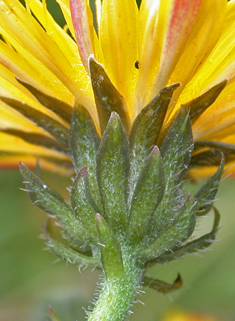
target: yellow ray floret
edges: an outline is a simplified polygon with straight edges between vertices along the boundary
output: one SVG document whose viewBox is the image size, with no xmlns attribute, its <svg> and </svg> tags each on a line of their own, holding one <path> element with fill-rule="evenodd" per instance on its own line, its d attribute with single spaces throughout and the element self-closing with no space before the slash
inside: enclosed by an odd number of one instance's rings
<svg viewBox="0 0 235 321">
<path fill-rule="evenodd" d="M 1 2 L 0 21 L 0 96 L 23 102 L 57 121 L 67 128 L 69 127 L 68 119 L 61 119 L 61 113 L 57 116 L 56 107 L 51 110 L 39 97 L 51 97 L 71 108 L 75 102 L 84 105 L 91 114 L 98 129 L 99 123 L 91 83 L 89 67 L 89 57 L 93 56 L 103 67 L 111 82 L 122 96 L 131 122 L 148 102 L 158 94 L 162 87 L 179 82 L 181 86 L 174 93 L 165 121 L 165 128 L 182 104 L 186 104 L 204 93 L 225 79 L 230 82 L 217 99 L 193 124 L 194 141 L 207 140 L 234 143 L 235 114 L 235 97 L 234 92 L 235 62 L 235 1 L 217 0 L 216 2 L 209 0 L 142 0 L 139 8 L 135 0 L 96 0 L 96 15 L 92 13 L 89 0 L 57 0 L 72 36 L 57 24 L 47 9 L 46 0 L 27 0 L 25 7 L 17 0 L 5 0 Z M 42 128 L 38 128 L 32 119 L 28 120 L 18 112 L 12 110 L 4 101 L 1 105 L 3 115 L 1 124 L 3 128 L 22 128 L 26 131 L 51 136 Z M 39 155 L 44 147 L 40 147 Z M 10 116 L 12 111 L 12 121 Z"/>
</svg>

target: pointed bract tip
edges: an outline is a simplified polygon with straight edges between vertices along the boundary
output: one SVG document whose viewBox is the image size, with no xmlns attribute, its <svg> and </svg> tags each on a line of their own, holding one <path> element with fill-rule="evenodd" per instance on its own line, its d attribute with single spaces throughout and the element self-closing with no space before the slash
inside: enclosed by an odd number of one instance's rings
<svg viewBox="0 0 235 321">
<path fill-rule="evenodd" d="M 80 170 L 79 175 L 80 178 L 85 176 L 87 174 L 88 168 L 89 167 L 84 167 Z"/>
<path fill-rule="evenodd" d="M 225 155 L 222 151 L 221 154 L 221 161 L 219 167 L 222 171 L 221 176 L 227 169 L 228 168 L 224 168 L 225 164 Z"/>
<path fill-rule="evenodd" d="M 19 163 L 19 167 L 20 169 L 26 167 L 23 163 L 23 162 L 20 161 Z"/>
<path fill-rule="evenodd" d="M 53 317 L 53 310 L 51 305 L 48 306 L 49 313 L 46 315 L 51 318 L 50 319 Z"/>
<path fill-rule="evenodd" d="M 106 129 L 110 127 L 110 124 L 112 128 L 113 124 L 115 127 L 115 125 L 120 123 L 121 122 L 120 117 L 118 113 L 114 111 L 112 111 L 107 124 Z"/>
<path fill-rule="evenodd" d="M 190 113 L 188 109 L 189 108 L 187 108 L 183 106 L 182 106 L 179 111 L 179 115 L 181 115 L 181 117 L 184 117 L 184 120 L 182 124 L 184 129 L 186 127 L 184 126 L 188 126 L 185 124 L 187 124 L 189 120 L 190 122 Z"/>
<path fill-rule="evenodd" d="M 221 163 L 224 164 L 225 162 L 225 155 L 222 151 L 221 153 Z"/>
<path fill-rule="evenodd" d="M 194 202 L 195 198 L 194 197 L 190 192 L 187 197 L 187 200 L 190 200 Z"/>
<path fill-rule="evenodd" d="M 176 83 L 175 83 L 169 86 L 164 87 L 163 89 L 168 90 L 170 89 L 174 91 L 174 90 L 178 88 L 183 84 L 179 82 L 178 82 Z"/>
<path fill-rule="evenodd" d="M 98 212 L 95 216 L 96 220 L 99 221 L 100 221 L 102 217 Z"/>
<path fill-rule="evenodd" d="M 225 84 L 227 84 L 231 81 L 230 80 L 229 78 L 225 78 L 224 81 Z"/>
<path fill-rule="evenodd" d="M 90 60 L 95 61 L 96 61 L 95 58 L 94 54 L 91 54 L 88 58 L 88 62 L 90 62 Z"/>
<path fill-rule="evenodd" d="M 171 86 L 175 86 L 177 88 L 182 86 L 182 83 L 180 82 L 178 82 L 173 85 Z"/>
<path fill-rule="evenodd" d="M 188 116 L 189 118 L 189 112 L 188 108 L 183 105 L 182 105 L 179 110 L 179 114 L 182 113 L 180 114 L 184 114 Z"/>
<path fill-rule="evenodd" d="M 26 176 L 29 170 L 26 165 L 25 166 L 23 162 L 19 162 L 19 169 L 22 176 L 25 177 L 25 174 Z"/>
<path fill-rule="evenodd" d="M 117 112 L 113 111 L 111 114 L 110 119 L 112 121 L 116 121 L 120 119 L 120 118 Z"/>
<path fill-rule="evenodd" d="M 173 283 L 174 286 L 178 288 L 182 287 L 183 285 L 183 281 L 181 276 L 179 272 L 177 276 L 177 277 Z"/>
<path fill-rule="evenodd" d="M 156 144 L 153 148 L 152 153 L 152 155 L 159 155 L 160 153 L 160 151 L 157 145 Z"/>
<path fill-rule="evenodd" d="M 97 60 L 96 62 L 95 58 L 93 54 L 89 56 L 88 59 L 88 63 L 89 71 L 90 73 L 92 65 L 96 66 L 95 65 L 97 64 Z"/>
<path fill-rule="evenodd" d="M 94 54 L 91 54 L 88 59 L 88 63 L 89 73 L 91 74 L 93 72 L 98 73 L 96 72 L 100 70 L 99 68 L 105 69 L 104 68 L 104 66 L 96 60 Z"/>
<path fill-rule="evenodd" d="M 213 87 L 211 88 L 219 88 L 223 90 L 230 81 L 230 79 L 229 78 L 225 78 L 225 79 L 221 81 L 218 83 Z"/>
</svg>

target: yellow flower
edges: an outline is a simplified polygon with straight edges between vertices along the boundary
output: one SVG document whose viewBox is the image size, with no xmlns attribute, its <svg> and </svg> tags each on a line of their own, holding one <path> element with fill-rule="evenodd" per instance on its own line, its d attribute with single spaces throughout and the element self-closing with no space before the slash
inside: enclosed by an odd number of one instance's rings
<svg viewBox="0 0 235 321">
<path fill-rule="evenodd" d="M 68 133 L 73 103 L 77 101 L 86 107 L 99 128 L 98 118 L 89 73 L 89 57 L 94 57 L 104 68 L 111 81 L 123 97 L 126 110 L 132 123 L 139 112 L 165 86 L 180 82 L 181 86 L 175 91 L 165 121 L 165 128 L 181 105 L 187 103 L 219 85 L 219 91 L 224 90 L 212 105 L 197 117 L 193 125 L 194 142 L 200 142 L 196 154 L 211 153 L 220 147 L 226 152 L 227 164 L 233 160 L 235 136 L 235 92 L 234 87 L 235 65 L 235 1 L 219 0 L 143 0 L 139 9 L 135 0 L 96 0 L 96 15 L 94 20 L 88 0 L 57 0 L 65 17 L 67 26 L 63 29 L 56 23 L 48 11 L 45 0 L 25 0 L 25 7 L 17 0 L 1 0 L 0 21 L 1 38 L 0 43 L 0 108 L 1 112 L 0 129 L 1 166 L 14 166 L 21 160 L 29 165 L 35 164 L 35 156 L 40 158 L 41 165 L 53 170 L 55 163 L 59 169 L 69 170 L 71 159 L 66 151 L 65 142 Z M 213 166 L 204 166 L 193 174 L 202 176 L 207 175 L 214 171 Z M 197 163 L 203 165 L 204 158 Z M 229 82 L 223 90 L 225 85 L 224 79 Z M 206 148 L 205 141 L 210 143 Z M 48 121 L 51 126 L 45 126 Z M 59 134 L 54 129 L 58 127 Z"/>
</svg>

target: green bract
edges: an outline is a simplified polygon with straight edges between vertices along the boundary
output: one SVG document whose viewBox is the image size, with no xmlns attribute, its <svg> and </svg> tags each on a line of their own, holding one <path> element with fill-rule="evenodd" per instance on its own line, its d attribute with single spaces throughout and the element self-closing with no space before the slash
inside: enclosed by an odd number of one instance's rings
<svg viewBox="0 0 235 321">
<path fill-rule="evenodd" d="M 162 131 L 165 116 L 174 90 L 178 88 L 179 84 L 164 88 L 160 92 L 140 113 L 130 128 L 121 96 L 111 84 L 102 67 L 90 58 L 90 69 L 95 97 L 102 130 L 102 135 L 100 139 L 91 117 L 85 108 L 77 103 L 74 108 L 70 133 L 69 144 L 76 172 L 70 194 L 70 204 L 64 201 L 60 195 L 53 191 L 38 177 L 22 164 L 21 170 L 31 201 L 50 216 L 57 219 L 64 230 L 70 245 L 62 243 L 55 239 L 49 227 L 44 230 L 47 244 L 59 258 L 80 265 L 93 265 L 103 270 L 105 278 L 103 289 L 95 309 L 102 311 L 102 317 L 98 320 L 123 320 L 136 294 L 141 282 L 165 294 L 181 287 L 182 283 L 180 275 L 172 285 L 158 280 L 151 280 L 143 275 L 148 265 L 167 262 L 178 258 L 185 254 L 202 250 L 210 245 L 214 239 L 218 230 L 219 214 L 215 208 L 215 222 L 211 232 L 193 241 L 188 241 L 195 228 L 197 216 L 205 214 L 212 208 L 214 199 L 224 167 L 224 156 L 220 156 L 220 165 L 217 171 L 194 196 L 184 191 L 185 178 L 191 165 L 191 158 L 194 148 L 191 121 L 203 108 L 203 100 L 206 108 L 209 100 L 213 101 L 218 94 L 217 90 L 212 91 L 213 97 L 208 94 L 198 99 L 200 106 L 196 109 L 194 100 L 191 105 L 182 107 L 172 120 L 170 126 Z M 113 319 L 106 315 L 103 302 L 109 305 L 109 313 L 113 314 Z M 88 320 L 93 320 L 94 311 L 90 316 Z M 111 301 L 114 293 L 116 297 L 115 302 Z"/>
</svg>

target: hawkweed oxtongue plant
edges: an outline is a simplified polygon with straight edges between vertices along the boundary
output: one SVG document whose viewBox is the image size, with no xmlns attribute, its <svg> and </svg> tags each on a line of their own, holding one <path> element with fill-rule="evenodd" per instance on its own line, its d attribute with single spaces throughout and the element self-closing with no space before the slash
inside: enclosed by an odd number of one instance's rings
<svg viewBox="0 0 235 321">
<path fill-rule="evenodd" d="M 124 321 L 143 284 L 164 293 L 181 288 L 182 282 L 180 276 L 171 284 L 144 276 L 147 268 L 157 263 L 164 263 L 207 248 L 214 240 L 218 229 L 219 215 L 213 203 L 225 165 L 231 173 L 235 152 L 234 116 L 235 96 L 234 84 L 235 66 L 235 1 L 217 0 L 143 0 L 139 8 L 135 0 L 96 0 L 96 28 L 88 0 L 58 0 L 67 24 L 65 29 L 60 28 L 48 11 L 45 1 L 27 0 L 24 5 L 17 0 L 2 0 L 0 6 L 0 54 L 1 166 L 15 166 L 20 159 L 28 166 L 33 166 L 36 158 L 43 169 L 56 170 L 74 177 L 68 202 L 48 187 L 44 181 L 21 163 L 20 168 L 31 201 L 56 221 L 61 227 L 65 240 L 63 244 L 53 236 L 51 220 L 44 229 L 47 244 L 57 257 L 80 266 L 95 266 L 103 272 L 103 281 L 101 290 L 93 311 L 88 314 L 88 320 Z M 214 224 L 211 231 L 197 239 L 192 236 L 198 216 L 206 215 L 210 210 L 214 210 Z M 186 181 L 211 176 L 194 196 L 185 192 Z M 51 309 L 51 319 L 57 319 Z"/>
</svg>

